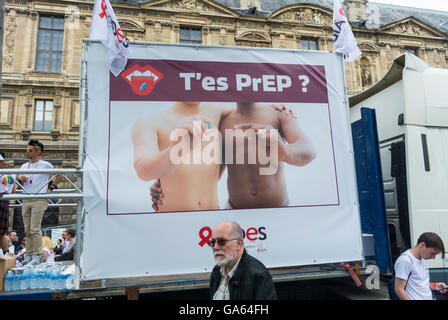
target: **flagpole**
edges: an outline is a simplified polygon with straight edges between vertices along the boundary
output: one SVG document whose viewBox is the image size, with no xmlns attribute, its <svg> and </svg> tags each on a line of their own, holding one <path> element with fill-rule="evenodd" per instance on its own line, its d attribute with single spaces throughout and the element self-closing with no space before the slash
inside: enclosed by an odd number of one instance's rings
<svg viewBox="0 0 448 320">
<path fill-rule="evenodd" d="M 346 72 L 344 59 L 343 54 L 339 53 L 336 53 L 339 58 L 340 61 L 342 66 L 341 65 L 343 78 L 344 92 L 344 103 L 348 108 L 347 108 L 349 111 L 348 99 L 348 90 L 346 80 Z"/>
<path fill-rule="evenodd" d="M 343 94 L 344 98 L 343 103 L 346 109 L 346 117 L 349 124 L 351 123 L 350 113 L 350 109 L 348 97 L 348 89 L 346 81 L 345 64 L 343 54 L 339 53 L 335 53 L 339 58 L 341 65 L 343 81 L 344 92 Z M 351 140 L 352 142 L 352 135 L 351 126 L 349 125 L 350 126 L 350 130 L 349 131 Z M 350 152 L 354 153 L 353 148 L 351 148 Z M 356 172 L 355 175 L 356 177 Z"/>
</svg>

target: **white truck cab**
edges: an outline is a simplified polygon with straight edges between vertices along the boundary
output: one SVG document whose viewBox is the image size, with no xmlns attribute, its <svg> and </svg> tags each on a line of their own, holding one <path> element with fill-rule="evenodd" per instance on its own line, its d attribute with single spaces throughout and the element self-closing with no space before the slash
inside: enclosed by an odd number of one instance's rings
<svg viewBox="0 0 448 320">
<path fill-rule="evenodd" d="M 368 89 L 349 98 L 351 123 L 360 118 L 360 109 L 364 107 L 376 110 L 377 127 L 390 239 L 393 261 L 402 252 L 416 244 L 419 236 L 424 232 L 436 232 L 442 239 L 448 250 L 448 70 L 429 67 L 425 62 L 413 55 L 406 53 L 396 58 L 388 73 L 377 83 Z M 438 269 L 441 277 L 448 279 L 448 271 L 440 268 L 448 268 L 448 251 L 444 262 L 439 254 L 435 260 L 428 261 L 429 268 Z"/>
</svg>

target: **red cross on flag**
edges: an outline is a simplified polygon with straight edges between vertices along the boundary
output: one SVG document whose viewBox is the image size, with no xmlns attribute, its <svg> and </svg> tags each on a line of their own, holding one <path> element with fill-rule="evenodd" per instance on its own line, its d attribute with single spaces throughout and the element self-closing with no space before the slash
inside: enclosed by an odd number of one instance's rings
<svg viewBox="0 0 448 320">
<path fill-rule="evenodd" d="M 100 40 L 108 50 L 108 54 L 110 71 L 117 77 L 124 69 L 126 65 L 130 49 L 126 37 L 121 29 L 109 0 L 95 0 L 90 31 L 90 39 L 95 40 Z"/>
</svg>

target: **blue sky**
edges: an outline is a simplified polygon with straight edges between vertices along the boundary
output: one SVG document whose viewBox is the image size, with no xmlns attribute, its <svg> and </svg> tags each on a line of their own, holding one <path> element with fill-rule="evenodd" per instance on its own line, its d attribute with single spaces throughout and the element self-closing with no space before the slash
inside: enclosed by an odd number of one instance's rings
<svg viewBox="0 0 448 320">
<path fill-rule="evenodd" d="M 390 4 L 403 6 L 412 7 L 442 11 L 447 11 L 448 13 L 448 1 L 446 0 L 372 0 L 368 2 L 372 2 Z"/>
</svg>

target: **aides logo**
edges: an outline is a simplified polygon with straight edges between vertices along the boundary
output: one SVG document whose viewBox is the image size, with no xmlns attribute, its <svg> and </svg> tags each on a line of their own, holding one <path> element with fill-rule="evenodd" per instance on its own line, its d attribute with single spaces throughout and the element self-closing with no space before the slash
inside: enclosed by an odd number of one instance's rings
<svg viewBox="0 0 448 320">
<path fill-rule="evenodd" d="M 134 65 L 134 66 L 122 72 L 121 76 L 131 87 L 134 93 L 142 96 L 150 94 L 153 90 L 155 85 L 165 76 L 154 68 L 149 65 L 142 67 L 138 65 Z"/>
<path fill-rule="evenodd" d="M 266 228 L 267 227 L 261 226 L 258 228 L 254 227 L 250 227 L 245 230 L 243 228 L 243 237 L 249 241 L 245 248 L 252 248 L 251 244 L 255 241 L 259 240 L 263 241 L 267 239 Z M 212 230 L 209 226 L 205 226 L 199 230 L 199 237 L 201 241 L 197 244 L 202 247 L 207 244 L 208 244 L 212 236 Z M 260 243 L 258 247 L 258 252 L 262 252 L 266 251 Z"/>
</svg>

